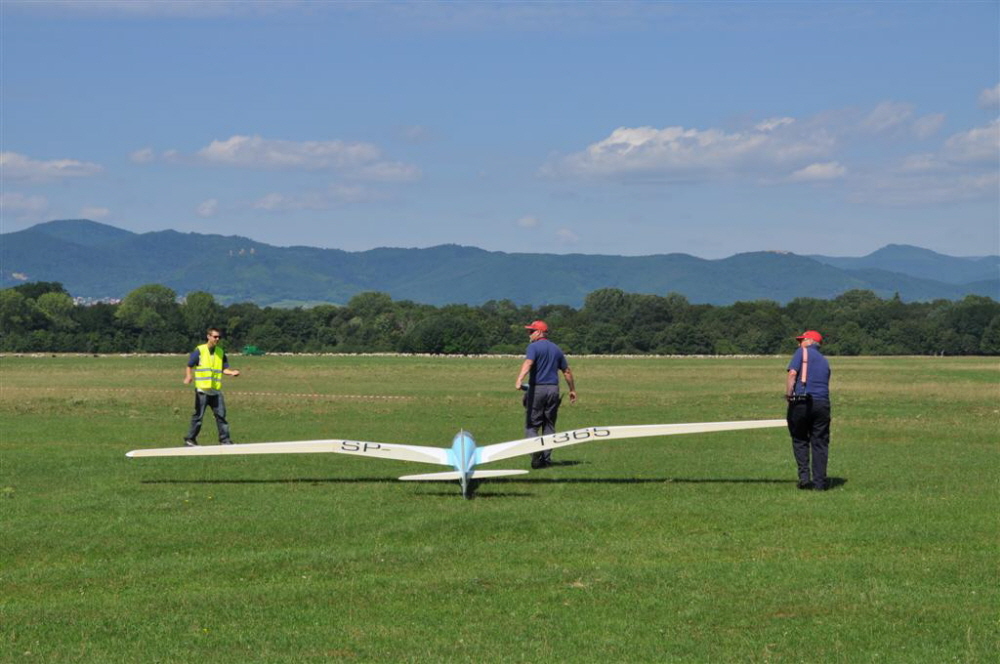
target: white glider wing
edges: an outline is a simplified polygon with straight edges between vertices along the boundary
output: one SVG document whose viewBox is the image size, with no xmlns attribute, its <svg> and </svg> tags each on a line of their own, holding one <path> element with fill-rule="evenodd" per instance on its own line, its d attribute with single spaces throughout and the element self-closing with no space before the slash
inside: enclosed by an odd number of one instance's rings
<svg viewBox="0 0 1000 664">
<path fill-rule="evenodd" d="M 536 452 L 588 442 L 644 437 L 777 427 L 787 427 L 785 419 L 725 422 L 611 426 L 603 427 L 590 427 L 490 445 L 478 449 L 480 463 L 487 463 Z"/>
<path fill-rule="evenodd" d="M 305 453 L 337 453 L 451 466 L 448 449 L 424 446 L 334 439 L 306 441 L 256 443 L 246 444 L 144 449 L 130 451 L 125 456 L 134 458 L 139 457 L 194 456 L 272 454 Z"/>
</svg>

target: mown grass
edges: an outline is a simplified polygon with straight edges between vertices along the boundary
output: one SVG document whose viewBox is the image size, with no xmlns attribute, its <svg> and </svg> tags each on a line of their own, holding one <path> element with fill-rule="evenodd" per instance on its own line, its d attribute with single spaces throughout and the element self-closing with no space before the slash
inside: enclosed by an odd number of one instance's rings
<svg viewBox="0 0 1000 664">
<path fill-rule="evenodd" d="M 0 358 L 0 504 L 3 523 L 0 610 L 0 658 L 6 662 L 465 662 L 994 662 L 998 648 L 998 362 L 979 358 L 834 358 L 834 424 L 830 471 L 836 485 L 829 493 L 797 492 L 789 440 L 781 428 L 582 445 L 557 451 L 555 468 L 481 484 L 473 501 L 462 500 L 455 484 L 398 483 L 396 476 L 433 467 L 331 455 L 126 460 L 127 449 L 179 445 L 192 406 L 181 357 L 7 357 Z M 461 427 L 485 444 L 521 437 L 523 414 L 514 384 L 519 358 L 268 357 L 232 358 L 245 375 L 226 384 L 233 434 L 238 443 L 335 437 L 446 446 Z M 784 358 L 573 358 L 581 402 L 563 407 L 560 427 L 783 417 Z M 213 443 L 215 424 L 208 420 L 201 442 Z M 527 457 L 493 465 L 527 469 Z"/>
</svg>

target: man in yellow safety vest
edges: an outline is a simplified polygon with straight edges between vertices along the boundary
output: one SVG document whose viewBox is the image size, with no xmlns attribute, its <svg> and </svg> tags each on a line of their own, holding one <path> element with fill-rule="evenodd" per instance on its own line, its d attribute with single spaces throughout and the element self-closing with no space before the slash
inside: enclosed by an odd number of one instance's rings
<svg viewBox="0 0 1000 664">
<path fill-rule="evenodd" d="M 200 431 L 206 407 L 210 407 L 215 417 L 221 444 L 234 444 L 230 437 L 229 425 L 226 418 L 226 409 L 221 387 L 222 375 L 240 376 L 239 370 L 229 368 L 227 356 L 219 343 L 221 332 L 215 328 L 208 328 L 206 343 L 199 346 L 190 354 L 185 373 L 184 385 L 195 383 L 195 407 L 188 432 L 184 439 L 185 446 L 198 446 L 197 437 Z"/>
</svg>

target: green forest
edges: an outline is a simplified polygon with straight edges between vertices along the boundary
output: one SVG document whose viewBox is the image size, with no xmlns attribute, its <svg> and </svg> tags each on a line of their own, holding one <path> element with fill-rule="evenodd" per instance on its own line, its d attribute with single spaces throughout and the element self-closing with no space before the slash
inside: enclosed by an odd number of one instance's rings
<svg viewBox="0 0 1000 664">
<path fill-rule="evenodd" d="M 195 291 L 181 298 L 172 289 L 153 283 L 132 290 L 119 304 L 77 305 L 59 282 L 35 282 L 0 290 L 0 352 L 151 353 L 184 353 L 203 341 L 207 327 L 219 327 L 230 353 L 252 345 L 263 352 L 285 352 L 477 354 L 522 353 L 528 338 L 523 326 L 535 319 L 545 319 L 551 327 L 550 337 L 569 354 L 635 354 L 700 355 L 781 354 L 795 349 L 794 336 L 805 329 L 817 329 L 825 336 L 824 351 L 832 355 L 1000 355 L 1000 303 L 988 297 L 970 295 L 959 301 L 904 302 L 897 296 L 886 300 L 867 290 L 851 290 L 831 300 L 800 298 L 783 305 L 766 299 L 723 306 L 691 303 L 681 294 L 656 295 L 627 293 L 611 287 L 590 292 L 580 310 L 564 305 L 520 306 L 508 300 L 491 301 L 479 306 L 460 305 L 436 306 L 394 300 L 383 292 L 358 293 L 345 306 L 323 305 L 306 308 L 271 308 L 249 303 L 222 305 L 208 292 Z"/>
</svg>

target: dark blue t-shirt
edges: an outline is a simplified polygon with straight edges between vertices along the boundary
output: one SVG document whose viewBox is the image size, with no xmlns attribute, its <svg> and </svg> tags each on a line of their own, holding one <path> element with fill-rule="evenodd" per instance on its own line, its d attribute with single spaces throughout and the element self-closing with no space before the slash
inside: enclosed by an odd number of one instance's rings
<svg viewBox="0 0 1000 664">
<path fill-rule="evenodd" d="M 810 394 L 815 400 L 830 401 L 829 386 L 831 370 L 827 360 L 815 345 L 808 347 L 808 367 L 806 384 L 804 390 L 801 382 L 802 370 L 802 348 L 797 349 L 790 362 L 787 369 L 797 371 L 796 380 L 794 394 Z"/>
<path fill-rule="evenodd" d="M 535 385 L 559 385 L 558 370 L 565 371 L 568 367 L 568 363 L 561 349 L 555 343 L 543 338 L 530 343 L 527 349 L 526 358 L 533 361 L 530 382 Z"/>
</svg>

